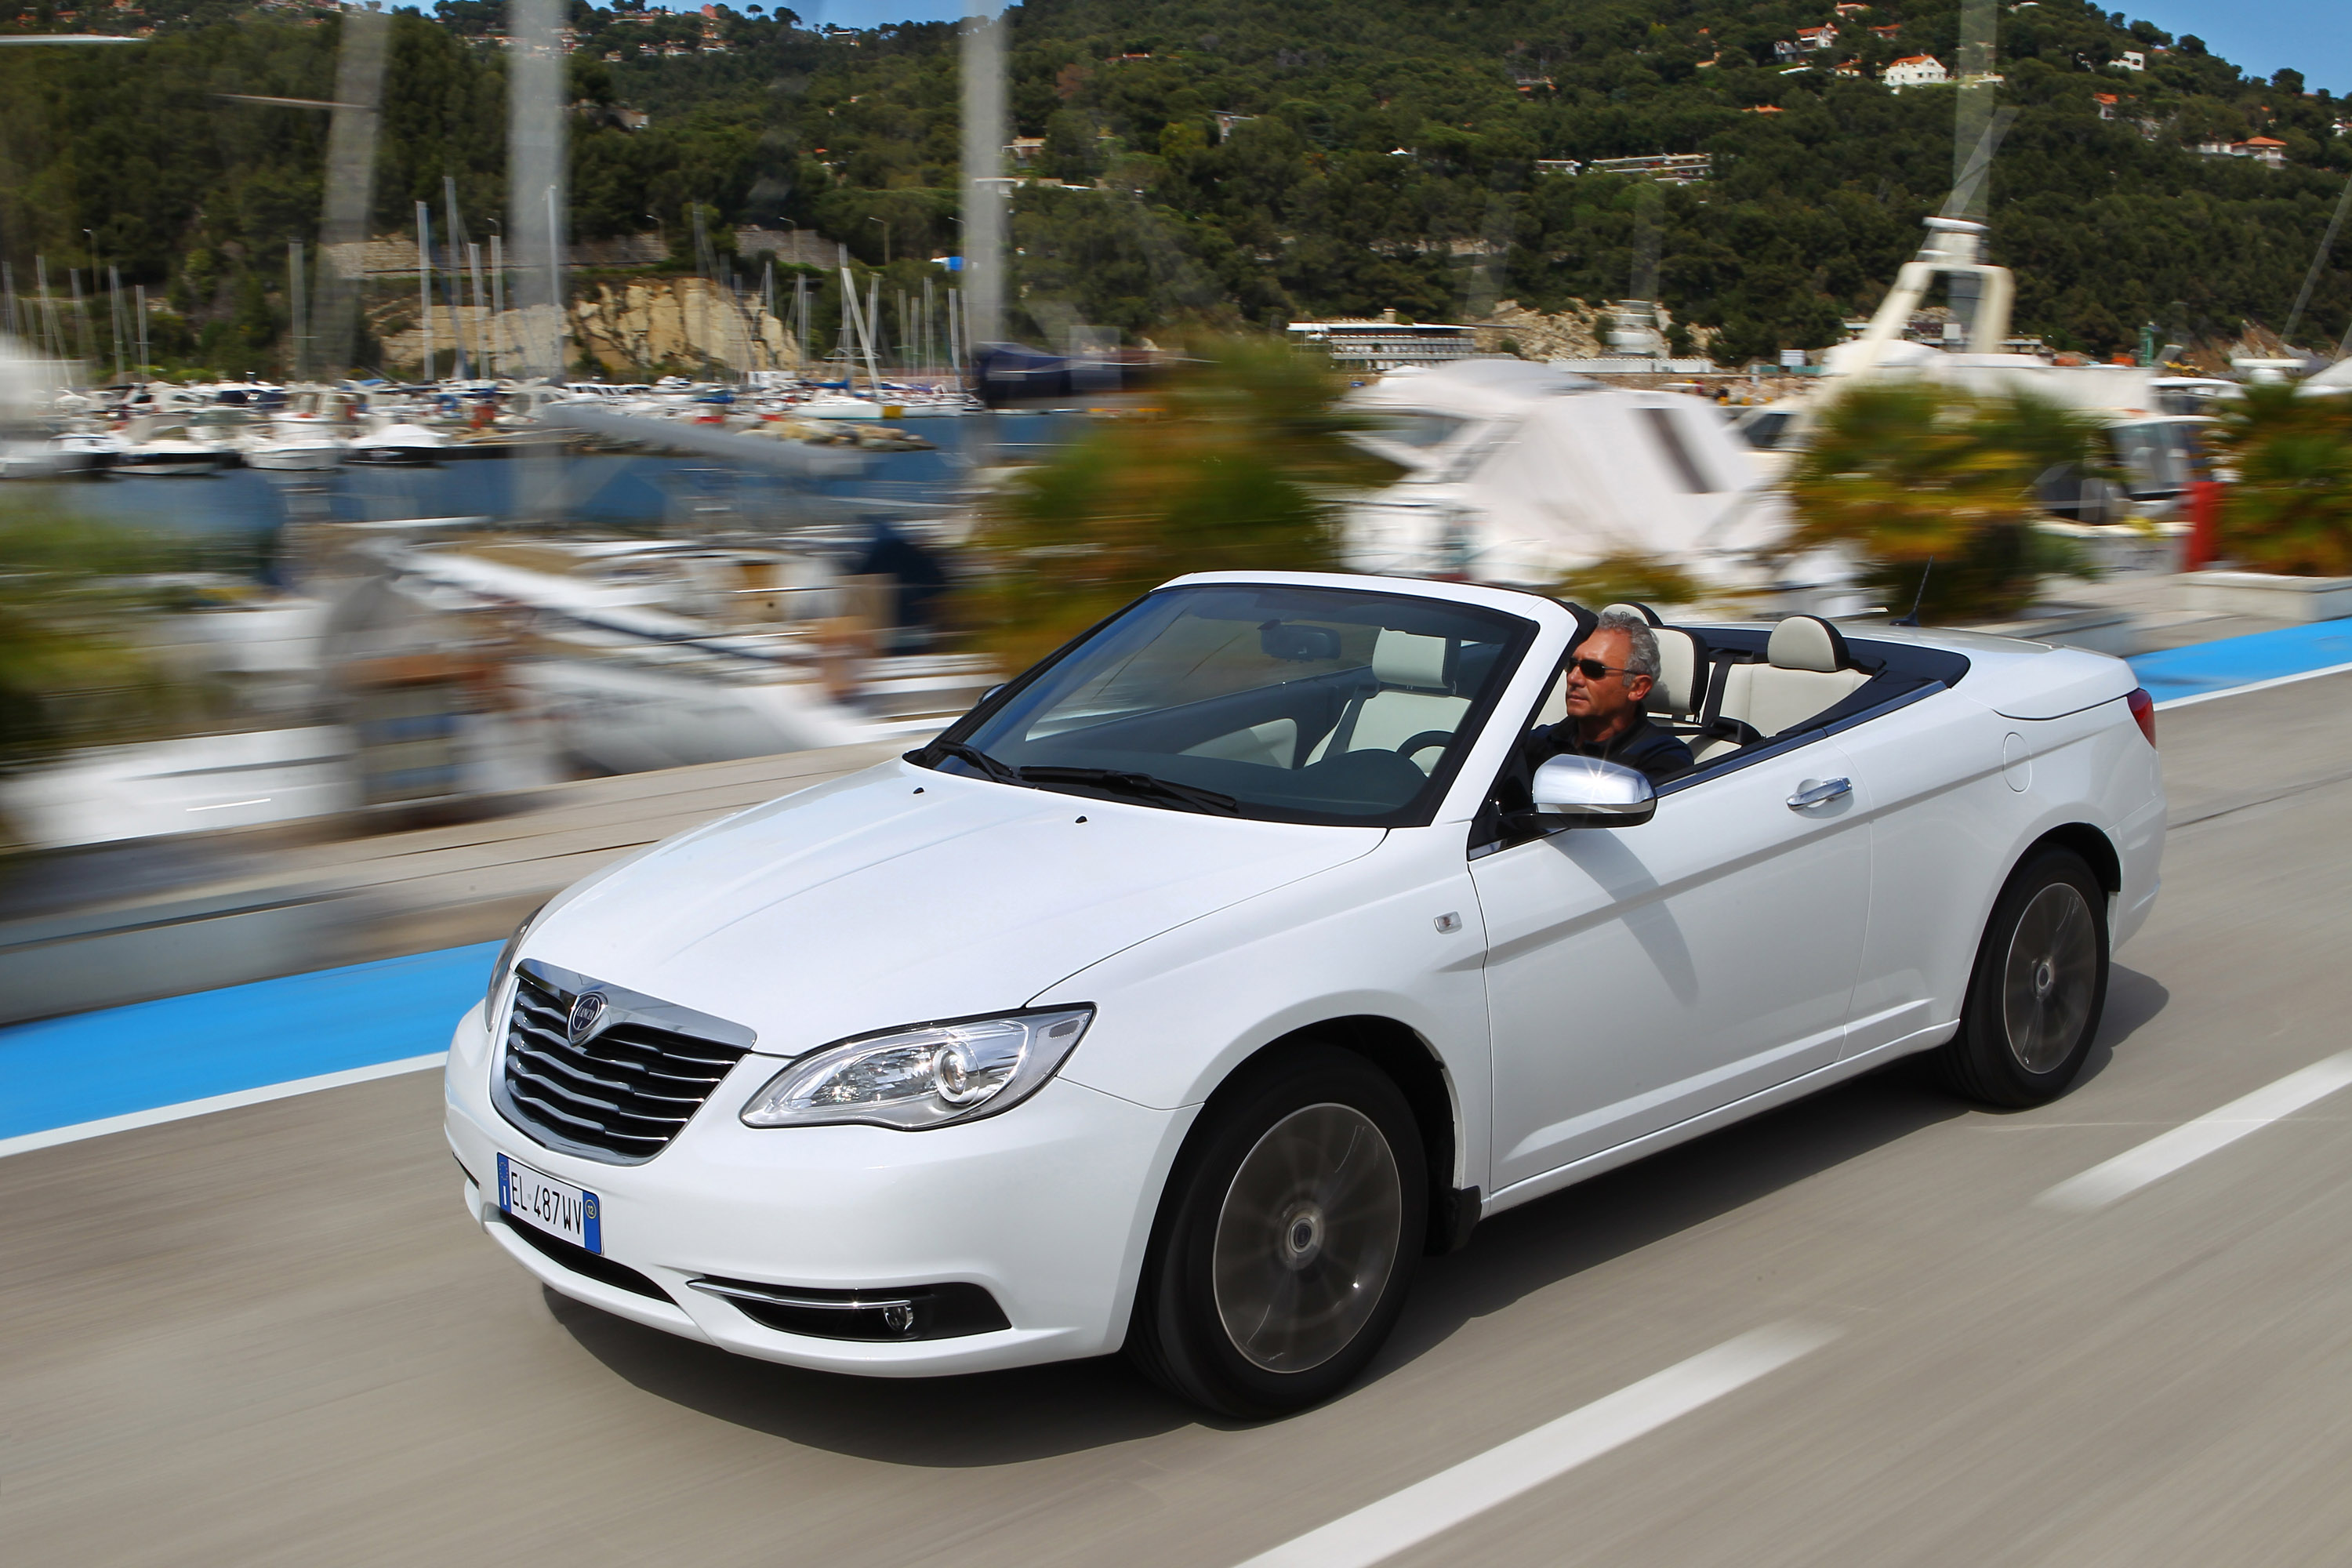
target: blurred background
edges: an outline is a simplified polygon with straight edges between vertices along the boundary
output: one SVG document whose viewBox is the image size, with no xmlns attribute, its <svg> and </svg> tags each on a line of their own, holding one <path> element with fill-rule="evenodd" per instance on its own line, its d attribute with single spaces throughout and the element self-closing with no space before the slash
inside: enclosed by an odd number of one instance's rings
<svg viewBox="0 0 2352 1568">
<path fill-rule="evenodd" d="M 294 0 L 123 0 L 78 12 L 45 3 L 0 18 L 0 1023 L 497 938 L 546 893 L 653 837 L 911 747 L 1014 672 L 1152 584 L 1192 569 L 1318 568 L 1458 577 L 1691 616 L 1905 614 L 2144 655 L 2335 614 L 2311 584 L 2352 570 L 2352 430 L 2337 370 L 2352 283 L 2336 266 L 2352 124 L 2292 69 L 2253 78 L 2191 38 L 2071 4 L 1999 13 L 1979 0 L 1837 11 L 1826 26 L 1769 5 L 1633 5 L 1569 26 L 1304 6 L 1201 29 L 1181 7 L 1065 3 L 854 29 L 756 5 L 667 12 L 539 0 L 386 9 Z"/>
</svg>

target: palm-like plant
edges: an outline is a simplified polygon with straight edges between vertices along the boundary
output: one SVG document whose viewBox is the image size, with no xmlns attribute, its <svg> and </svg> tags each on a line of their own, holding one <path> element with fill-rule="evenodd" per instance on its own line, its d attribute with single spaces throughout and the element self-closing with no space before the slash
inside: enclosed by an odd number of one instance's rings
<svg viewBox="0 0 2352 1568">
<path fill-rule="evenodd" d="M 1845 391 L 1829 406 L 1788 481 L 1797 520 L 1791 540 L 1800 551 L 1838 545 L 1861 561 L 1866 579 L 1893 602 L 1909 603 L 1927 569 L 1922 609 L 1946 618 L 1990 617 L 2012 613 L 2031 602 L 2044 572 L 2070 569 L 2065 552 L 2032 529 L 2042 511 L 2035 480 L 2061 464 L 2092 475 L 2103 468 L 2098 426 L 2079 414 L 2030 395 L 1986 398 L 1907 379 L 1867 384 Z"/>
<path fill-rule="evenodd" d="M 1339 525 L 1329 494 L 1338 488 L 1373 482 L 1391 470 L 1345 438 L 1360 422 L 1332 406 L 1339 383 L 1326 369 L 1284 344 L 1227 339 L 1199 345 L 1162 390 L 1159 416 L 1102 424 L 1017 481 L 989 510 L 975 538 L 990 571 L 975 597 L 986 645 L 1020 668 L 1162 580 L 1194 570 L 1328 570 L 1339 558 Z"/>
<path fill-rule="evenodd" d="M 2221 555 L 2251 568 L 2293 575 L 2352 576 L 2352 399 L 2300 395 L 2293 385 L 2250 386 L 2244 398 L 2220 418 L 2210 436 L 2215 451 L 2237 474 L 2219 520 L 2218 545 Z"/>
</svg>

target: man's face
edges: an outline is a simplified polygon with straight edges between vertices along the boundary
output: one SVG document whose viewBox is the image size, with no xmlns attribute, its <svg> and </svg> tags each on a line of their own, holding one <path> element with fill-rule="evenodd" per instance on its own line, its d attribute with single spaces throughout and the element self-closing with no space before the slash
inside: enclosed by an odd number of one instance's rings
<svg viewBox="0 0 2352 1568">
<path fill-rule="evenodd" d="M 1613 727 L 1622 720 L 1636 715 L 1653 683 L 1650 677 L 1627 673 L 1624 668 L 1631 650 L 1631 637 L 1621 629 L 1598 630 L 1573 651 L 1565 679 L 1565 712 L 1570 718 L 1591 728 Z M 1608 671 L 1597 679 L 1582 668 L 1586 661 L 1595 661 Z"/>
</svg>

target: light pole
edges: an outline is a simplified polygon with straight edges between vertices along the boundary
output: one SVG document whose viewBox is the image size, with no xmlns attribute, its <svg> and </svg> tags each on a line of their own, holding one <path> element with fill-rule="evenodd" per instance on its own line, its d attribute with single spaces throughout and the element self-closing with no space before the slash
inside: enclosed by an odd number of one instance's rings
<svg viewBox="0 0 2352 1568">
<path fill-rule="evenodd" d="M 886 220 L 880 217 L 869 216 L 865 221 L 883 226 L 885 240 L 885 268 L 888 266 L 891 258 L 890 226 Z"/>
<path fill-rule="evenodd" d="M 656 226 L 657 242 L 663 250 L 665 261 L 668 257 L 668 248 L 666 237 L 666 226 L 657 216 L 650 213 L 642 214 Z"/>
</svg>

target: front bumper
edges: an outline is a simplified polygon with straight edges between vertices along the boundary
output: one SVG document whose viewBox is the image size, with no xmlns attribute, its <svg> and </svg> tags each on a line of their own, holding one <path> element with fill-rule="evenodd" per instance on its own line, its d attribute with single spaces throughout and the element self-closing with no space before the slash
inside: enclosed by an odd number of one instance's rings
<svg viewBox="0 0 2352 1568">
<path fill-rule="evenodd" d="M 669 1147 L 643 1165 L 611 1165 L 543 1149 L 497 1113 L 488 1099 L 492 1056 L 478 1007 L 457 1026 L 445 1079 L 446 1137 L 467 1175 L 467 1208 L 518 1264 L 556 1290 L 624 1318 L 754 1357 L 816 1369 L 880 1375 L 923 1375 L 975 1371 L 1105 1353 L 1120 1345 L 1160 1190 L 1193 1111 L 1157 1111 L 1058 1078 L 1014 1110 L 965 1125 L 908 1133 L 868 1127 L 746 1128 L 735 1111 L 782 1063 L 775 1057 L 748 1056 Z M 703 1278 L 860 1293 L 969 1281 L 990 1291 L 1012 1326 L 959 1337 L 883 1342 L 822 1338 L 775 1331 L 688 1281 Z M 499 1154 L 600 1195 L 603 1255 L 653 1281 L 667 1302 L 574 1273 L 515 1236 L 496 1214 L 496 1157 Z"/>
</svg>

